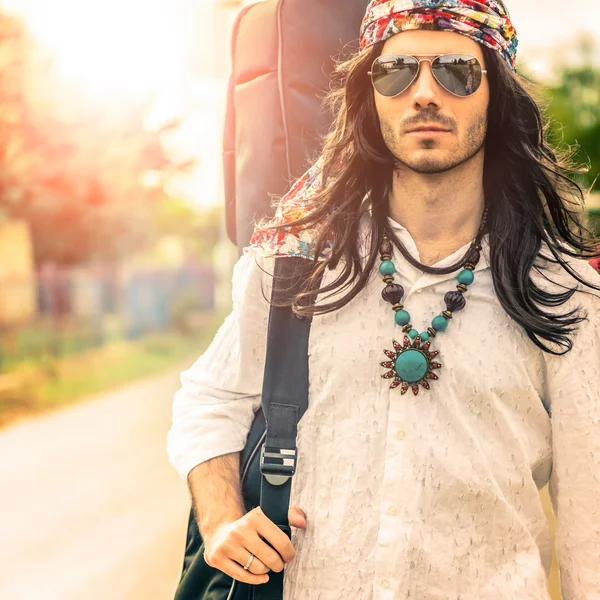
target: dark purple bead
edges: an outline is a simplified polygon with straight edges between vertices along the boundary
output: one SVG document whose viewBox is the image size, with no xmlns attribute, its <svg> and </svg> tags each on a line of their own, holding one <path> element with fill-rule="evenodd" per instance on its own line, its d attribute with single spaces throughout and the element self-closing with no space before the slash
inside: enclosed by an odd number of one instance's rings
<svg viewBox="0 0 600 600">
<path fill-rule="evenodd" d="M 382 292 L 382 296 L 385 301 L 393 305 L 398 304 L 402 301 L 405 291 L 402 285 L 396 284 L 388 284 Z"/>
<path fill-rule="evenodd" d="M 466 300 L 463 294 L 457 291 L 447 292 L 444 299 L 449 311 L 456 312 L 464 309 L 466 305 Z"/>
<path fill-rule="evenodd" d="M 391 254 L 392 248 L 391 242 L 389 241 L 389 237 L 382 242 L 381 250 L 383 254 Z"/>
<path fill-rule="evenodd" d="M 480 260 L 480 253 L 474 246 L 468 253 L 466 257 L 466 259 L 467 263 L 473 265 L 473 267 L 477 266 Z"/>
</svg>

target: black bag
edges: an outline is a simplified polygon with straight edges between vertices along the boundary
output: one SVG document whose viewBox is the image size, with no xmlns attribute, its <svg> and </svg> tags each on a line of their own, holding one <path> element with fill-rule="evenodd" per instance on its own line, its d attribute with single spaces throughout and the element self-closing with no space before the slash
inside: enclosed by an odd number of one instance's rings
<svg viewBox="0 0 600 600">
<path fill-rule="evenodd" d="M 232 37 L 232 74 L 230 79 L 224 139 L 225 192 L 228 236 L 240 249 L 248 244 L 255 219 L 272 214 L 271 195 L 283 195 L 291 181 L 303 173 L 319 147 L 319 137 L 328 130 L 333 115 L 321 110 L 322 97 L 328 88 L 334 59 L 349 44 L 357 48 L 360 24 L 369 0 L 267 0 L 245 7 L 235 21 Z M 247 511 L 260 505 L 267 516 L 290 536 L 287 517 L 294 459 L 296 427 L 308 404 L 308 340 L 310 320 L 296 320 L 290 309 L 272 308 L 270 314 L 266 363 L 261 408 L 257 412 L 241 457 L 242 493 Z M 242 584 L 206 564 L 203 554 L 204 545 L 191 509 L 182 576 L 174 600 L 282 600 L 283 574 L 271 573 L 269 583 L 259 586 Z M 274 294 L 295 294 L 314 266 L 312 262 L 298 257 L 275 260 L 276 281 L 296 280 L 290 289 L 274 288 Z M 266 441 L 266 449 L 261 473 L 261 451 Z"/>
<path fill-rule="evenodd" d="M 290 308 L 271 308 L 267 338 L 267 350 L 261 406 L 255 415 L 240 462 L 243 498 L 248 512 L 260 505 L 267 516 L 290 536 L 288 517 L 291 477 L 295 470 L 296 435 L 297 423 L 308 407 L 308 339 L 311 320 L 295 318 Z M 283 573 L 269 572 L 270 580 L 266 585 L 252 586 L 234 580 L 222 572 L 209 566 L 204 559 L 204 546 L 192 509 L 190 511 L 183 571 L 174 600 L 283 600 Z M 276 258 L 273 297 L 278 303 L 298 293 L 314 262 L 301 258 Z M 264 415 L 268 415 L 268 432 Z"/>
<path fill-rule="evenodd" d="M 272 214 L 271 195 L 280 196 L 286 192 L 291 182 L 301 176 L 320 149 L 320 136 L 328 132 L 332 119 L 330 112 L 322 109 L 322 99 L 329 88 L 335 58 L 357 49 L 361 21 L 364 16 L 368 0 L 266 0 L 248 6 L 240 13 L 233 27 L 232 42 L 232 70 L 229 84 L 224 139 L 224 159 L 226 222 L 228 237 L 241 249 L 247 245 L 253 230 L 253 221 Z"/>
</svg>

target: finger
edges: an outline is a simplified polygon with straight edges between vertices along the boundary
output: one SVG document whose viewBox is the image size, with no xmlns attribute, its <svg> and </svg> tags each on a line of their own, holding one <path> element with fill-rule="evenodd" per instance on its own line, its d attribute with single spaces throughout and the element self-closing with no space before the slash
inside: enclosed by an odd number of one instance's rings
<svg viewBox="0 0 600 600">
<path fill-rule="evenodd" d="M 263 514 L 257 517 L 256 532 L 267 541 L 286 563 L 291 562 L 295 556 L 295 551 L 290 539 L 280 528 Z M 270 566 L 268 562 L 263 559 L 264 554 L 258 554 L 266 565 Z"/>
<path fill-rule="evenodd" d="M 302 510 L 298 508 L 293 507 L 289 509 L 288 518 L 290 526 L 293 526 L 298 528 L 305 529 L 307 524 L 306 518 L 306 514 Z"/>
<path fill-rule="evenodd" d="M 256 575 L 263 575 L 268 573 L 272 570 L 268 567 L 255 555 L 255 556 L 248 570 Z"/>
<path fill-rule="evenodd" d="M 255 560 L 258 559 L 264 564 L 266 568 L 275 572 L 281 572 L 285 566 L 283 559 L 274 548 L 273 548 L 257 535 L 250 539 L 246 540 L 245 544 L 247 549 L 255 555 Z"/>
<path fill-rule="evenodd" d="M 238 581 L 252 585 L 259 585 L 267 583 L 269 579 L 268 574 L 255 575 L 249 571 L 243 569 L 238 562 L 230 559 L 225 559 L 224 565 L 220 569 L 226 574 Z"/>
<path fill-rule="evenodd" d="M 240 564 L 243 568 L 247 563 L 250 557 L 251 552 L 254 556 L 254 557 L 250 564 L 249 571 L 256 575 L 262 575 L 269 572 L 271 570 L 257 555 L 252 549 L 240 548 L 231 554 L 230 553 L 230 558 Z"/>
</svg>

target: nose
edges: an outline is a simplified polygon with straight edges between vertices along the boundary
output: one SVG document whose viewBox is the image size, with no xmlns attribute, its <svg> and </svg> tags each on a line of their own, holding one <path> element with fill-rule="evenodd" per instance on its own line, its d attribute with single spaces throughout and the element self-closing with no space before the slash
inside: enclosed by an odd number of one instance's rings
<svg viewBox="0 0 600 600">
<path fill-rule="evenodd" d="M 432 73 L 430 61 L 422 60 L 419 74 L 417 79 L 413 84 L 411 91 L 413 96 L 412 100 L 415 110 L 419 110 L 433 106 L 439 109 L 442 107 L 442 99 L 439 86 Z"/>
</svg>

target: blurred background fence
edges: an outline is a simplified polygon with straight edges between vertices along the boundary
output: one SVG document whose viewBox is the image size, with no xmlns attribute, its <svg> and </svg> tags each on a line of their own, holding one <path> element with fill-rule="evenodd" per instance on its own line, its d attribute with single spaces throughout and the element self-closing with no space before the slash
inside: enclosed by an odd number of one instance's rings
<svg viewBox="0 0 600 600">
<path fill-rule="evenodd" d="M 121 268 L 102 265 L 91 267 L 62 267 L 46 263 L 30 277 L 22 276 L 0 277 L 0 304 L 7 309 L 0 311 L 0 369 L 6 373 L 24 361 L 34 361 L 46 356 L 57 357 L 73 354 L 120 339 L 136 340 L 146 334 L 164 331 L 174 328 L 184 332 L 191 326 L 189 322 L 198 312 L 214 310 L 214 296 L 215 278 L 212 268 L 189 261 L 179 268 L 148 269 L 125 272 Z"/>
</svg>

